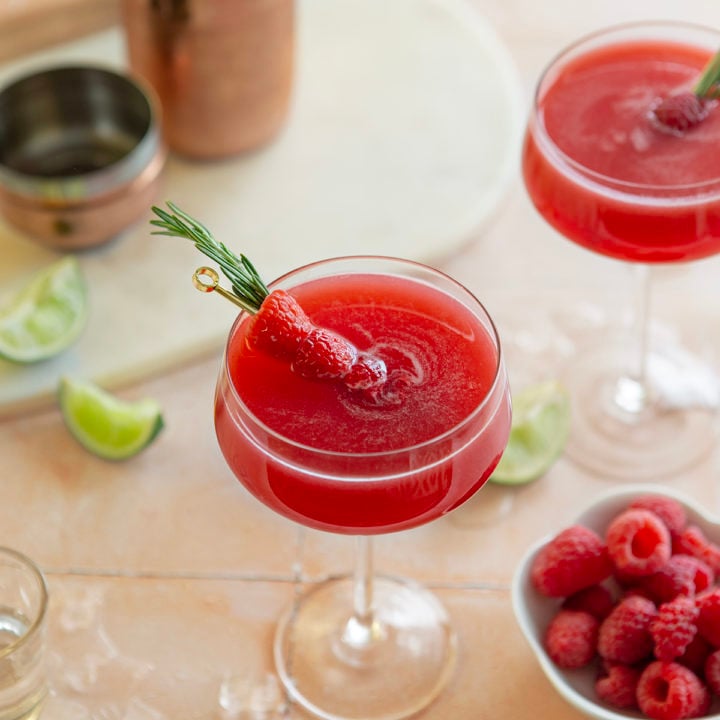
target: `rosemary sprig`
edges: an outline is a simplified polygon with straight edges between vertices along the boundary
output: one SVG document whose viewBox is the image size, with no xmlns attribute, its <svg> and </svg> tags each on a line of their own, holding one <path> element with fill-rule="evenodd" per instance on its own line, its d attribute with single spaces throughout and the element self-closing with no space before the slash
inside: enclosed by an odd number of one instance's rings
<svg viewBox="0 0 720 720">
<path fill-rule="evenodd" d="M 720 83 L 720 49 L 707 63 L 692 90 L 694 94 L 701 98 L 717 98 L 720 94 L 720 89 L 717 84 Z"/>
<path fill-rule="evenodd" d="M 237 255 L 224 244 L 216 240 L 208 228 L 169 201 L 167 205 L 171 212 L 153 205 L 152 210 L 158 218 L 150 220 L 150 224 L 162 229 L 151 234 L 183 238 L 191 240 L 198 250 L 217 263 L 231 283 L 233 293 L 242 307 L 251 313 L 257 312 L 269 291 L 252 262 L 244 254 Z"/>
</svg>

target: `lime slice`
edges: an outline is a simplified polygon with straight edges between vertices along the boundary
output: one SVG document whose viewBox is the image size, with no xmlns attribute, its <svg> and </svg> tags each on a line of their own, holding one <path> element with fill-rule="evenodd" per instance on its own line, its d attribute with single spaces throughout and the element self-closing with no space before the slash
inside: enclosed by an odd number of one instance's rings
<svg viewBox="0 0 720 720">
<path fill-rule="evenodd" d="M 85 281 L 79 264 L 74 256 L 68 256 L 37 273 L 10 301 L 8 305 L 0 310 L 0 357 L 18 363 L 32 363 L 53 357 L 71 345 L 78 337 L 85 326 L 87 315 L 87 295 Z"/>
<path fill-rule="evenodd" d="M 513 398 L 513 414 L 511 430 L 508 445 L 498 465 L 490 478 L 492 482 L 508 485 L 517 485 L 531 482 L 546 473 L 563 451 L 568 436 L 570 425 L 570 405 L 568 393 L 564 387 L 556 381 L 547 381 L 524 389 Z"/>
<path fill-rule="evenodd" d="M 161 410 L 157 402 L 148 398 L 135 402 L 124 402 L 92 383 L 63 377 L 60 381 L 58 395 L 63 418 L 69 430 L 82 446 L 99 457 L 110 460 L 122 460 L 132 457 L 148 446 L 162 429 L 164 424 Z"/>
</svg>

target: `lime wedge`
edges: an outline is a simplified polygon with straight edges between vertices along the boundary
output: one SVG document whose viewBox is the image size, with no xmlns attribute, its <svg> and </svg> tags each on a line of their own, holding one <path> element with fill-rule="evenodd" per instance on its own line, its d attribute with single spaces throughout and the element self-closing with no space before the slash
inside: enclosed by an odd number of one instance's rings
<svg viewBox="0 0 720 720">
<path fill-rule="evenodd" d="M 161 410 L 157 402 L 151 399 L 146 399 L 135 402 L 124 402 L 91 382 L 72 379 L 65 377 L 60 380 L 58 394 L 61 412 L 67 427 L 80 444 L 95 455 L 108 460 L 122 460 L 132 457 L 148 446 L 162 429 L 164 424 Z"/>
<path fill-rule="evenodd" d="M 498 484 L 517 485 L 531 482 L 546 473 L 563 451 L 570 428 L 570 401 L 566 390 L 558 381 L 548 381 L 522 389 L 513 399 L 513 416 L 509 441 L 506 449 L 490 480 Z"/>
<path fill-rule="evenodd" d="M 85 326 L 87 315 L 87 295 L 85 281 L 79 264 L 74 256 L 67 256 L 34 275 L 0 312 L 0 357 L 18 363 L 32 363 L 53 357 L 71 345 L 78 337 Z"/>
</svg>

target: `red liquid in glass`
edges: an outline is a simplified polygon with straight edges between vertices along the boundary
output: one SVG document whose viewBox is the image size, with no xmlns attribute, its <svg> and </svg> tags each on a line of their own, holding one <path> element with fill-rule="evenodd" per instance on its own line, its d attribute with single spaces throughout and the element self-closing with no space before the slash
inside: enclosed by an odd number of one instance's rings
<svg viewBox="0 0 720 720">
<path fill-rule="evenodd" d="M 655 100 L 679 89 L 690 89 L 710 55 L 706 49 L 669 42 L 633 41 L 587 51 L 546 75 L 538 90 L 537 113 L 530 122 L 523 153 L 524 178 L 530 197 L 544 218 L 569 239 L 598 253 L 628 261 L 649 262 L 675 262 L 701 258 L 720 252 L 720 167 L 716 159 L 720 142 L 720 109 L 715 102 L 709 117 L 680 137 L 657 130 L 647 116 Z"/>
<path fill-rule="evenodd" d="M 376 404 L 340 383 L 307 380 L 294 373 L 286 363 L 248 349 L 244 339 L 248 320 L 236 324 L 229 339 L 226 361 L 230 376 L 220 380 L 216 401 L 216 431 L 221 449 L 231 469 L 250 492 L 275 511 L 306 525 L 335 532 L 368 534 L 400 530 L 430 521 L 463 502 L 485 482 L 504 450 L 509 431 L 510 411 L 505 372 L 498 374 L 498 350 L 488 329 L 465 305 L 438 289 L 403 277 L 364 274 L 339 276 L 310 281 L 291 290 L 315 324 L 337 331 L 359 348 L 384 358 L 389 372 L 384 400 Z"/>
</svg>

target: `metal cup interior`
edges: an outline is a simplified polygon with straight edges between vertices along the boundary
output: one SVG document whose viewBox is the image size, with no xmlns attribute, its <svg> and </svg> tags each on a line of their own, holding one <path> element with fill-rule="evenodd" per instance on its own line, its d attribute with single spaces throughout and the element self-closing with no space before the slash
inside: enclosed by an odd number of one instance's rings
<svg viewBox="0 0 720 720">
<path fill-rule="evenodd" d="M 98 67 L 70 66 L 54 68 L 28 75 L 5 87 L 0 93 L 0 180 L 13 191 L 31 197 L 69 197 L 75 200 L 87 199 L 112 190 L 137 175 L 156 152 L 159 139 L 153 104 L 144 90 L 126 76 Z"/>
</svg>

